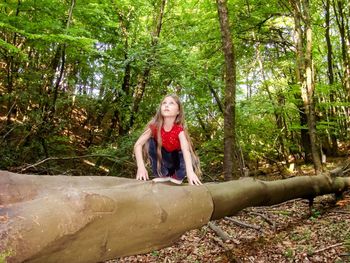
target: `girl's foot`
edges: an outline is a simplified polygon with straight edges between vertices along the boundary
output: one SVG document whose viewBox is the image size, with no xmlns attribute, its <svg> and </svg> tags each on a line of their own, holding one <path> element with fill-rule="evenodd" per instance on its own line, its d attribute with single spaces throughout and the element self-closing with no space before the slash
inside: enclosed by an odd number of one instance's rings
<svg viewBox="0 0 350 263">
<path fill-rule="evenodd" d="M 180 179 L 178 178 L 174 175 L 170 177 L 170 180 L 172 183 L 179 184 L 179 185 L 182 184 L 183 179 Z"/>
<path fill-rule="evenodd" d="M 154 182 L 166 182 L 171 180 L 169 176 L 165 176 L 163 177 L 157 177 L 152 180 Z"/>
</svg>

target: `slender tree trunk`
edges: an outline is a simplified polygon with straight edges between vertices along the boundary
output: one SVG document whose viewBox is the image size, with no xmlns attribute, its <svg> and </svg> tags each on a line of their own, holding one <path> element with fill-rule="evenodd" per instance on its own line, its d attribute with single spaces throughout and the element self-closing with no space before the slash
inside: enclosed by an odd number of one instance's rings
<svg viewBox="0 0 350 263">
<path fill-rule="evenodd" d="M 8 57 L 7 60 L 6 67 L 6 71 L 7 75 L 6 80 L 7 94 L 9 95 L 7 101 L 7 119 L 6 124 L 9 125 L 12 123 L 11 118 L 13 110 L 13 108 L 12 106 L 14 101 L 11 96 L 12 96 L 13 90 L 13 77 L 12 77 L 14 72 L 13 63 L 14 65 L 13 57 Z"/>
<path fill-rule="evenodd" d="M 50 121 L 53 117 L 55 113 L 56 109 L 56 103 L 57 101 L 59 88 L 64 75 L 66 60 L 66 49 L 67 45 L 65 43 L 60 49 L 60 65 L 61 66 L 57 67 L 58 71 L 58 76 L 56 79 L 53 90 L 53 95 L 52 102 L 50 106 L 49 115 L 49 119 Z M 75 0 L 71 0 L 71 4 L 68 13 L 68 15 L 66 23 L 66 33 L 67 33 L 72 19 L 72 15 L 75 4 Z"/>
<path fill-rule="evenodd" d="M 124 135 L 127 133 L 127 129 L 124 128 L 124 124 L 125 120 L 124 120 L 121 108 L 126 107 L 124 108 L 129 108 L 131 99 L 130 98 L 130 90 L 131 68 L 131 63 L 128 56 L 129 48 L 129 37 L 127 21 L 121 13 L 117 11 L 120 22 L 121 30 L 122 28 L 122 33 L 125 39 L 124 42 L 124 60 L 126 64 L 125 66 L 122 87 L 123 94 L 122 95 L 118 92 L 114 93 L 115 98 L 112 103 L 115 108 L 112 116 L 111 123 L 106 133 L 106 138 L 112 139 L 111 136 L 116 127 L 118 131 L 118 135 Z M 115 4 L 115 1 L 112 2 Z"/>
<path fill-rule="evenodd" d="M 349 50 L 350 46 L 349 39 L 350 38 L 349 31 L 349 24 L 347 15 L 344 12 L 349 9 L 349 7 L 345 5 L 349 5 L 348 1 L 344 0 L 333 0 L 333 6 L 336 20 L 340 34 L 341 38 L 341 46 L 343 63 L 344 67 L 343 78 L 343 83 L 344 87 L 348 94 L 349 97 L 350 93 L 350 57 Z"/>
<path fill-rule="evenodd" d="M 324 3 L 325 13 L 325 18 L 326 26 L 325 37 L 327 45 L 327 60 L 328 72 L 327 72 L 329 84 L 332 87 L 334 83 L 333 61 L 333 54 L 331 41 L 330 34 L 330 0 L 326 0 L 325 5 Z M 338 154 L 338 148 L 337 139 L 333 129 L 330 132 L 331 148 L 331 152 L 333 156 L 337 156 Z M 336 116 L 336 107 L 331 105 L 331 109 L 329 110 L 329 114 L 331 121 L 334 121 Z M 330 100 L 331 104 L 335 103 L 335 93 L 332 88 L 332 90 L 330 94 Z"/>
<path fill-rule="evenodd" d="M 42 123 L 38 129 L 37 134 L 41 143 L 46 157 L 49 157 L 48 146 L 46 140 L 47 135 L 51 133 L 54 128 L 53 118 L 54 118 L 56 111 L 56 104 L 58 97 L 59 89 L 61 82 L 63 78 L 65 68 L 66 56 L 65 52 L 66 50 L 66 44 L 59 44 L 54 58 L 52 62 L 52 75 L 49 86 L 47 89 L 48 98 L 43 107 L 43 112 Z M 69 8 L 65 31 L 68 32 L 69 27 L 71 22 L 73 9 L 75 5 L 75 0 L 71 0 L 71 4 Z M 52 94 L 52 100 L 50 103 L 50 94 Z"/>
<path fill-rule="evenodd" d="M 235 133 L 235 107 L 236 85 L 236 65 L 233 40 L 232 40 L 229 22 L 227 4 L 226 0 L 216 0 L 220 25 L 223 51 L 225 59 L 225 89 L 224 124 L 224 176 L 225 180 L 230 180 L 238 177 L 235 153 L 236 138 Z"/>
<path fill-rule="evenodd" d="M 350 56 L 349 52 L 350 48 L 350 41 L 349 22 L 348 17 L 344 12 L 344 10 L 349 10 L 348 6 L 349 4 L 347 0 L 333 0 L 333 8 L 340 35 L 342 55 L 343 73 L 341 74 L 342 84 L 346 93 L 345 100 L 350 103 Z M 344 124 L 344 130 L 345 130 L 344 134 L 347 134 L 347 131 L 350 124 L 350 107 L 346 106 L 344 111 L 346 118 Z"/>
<path fill-rule="evenodd" d="M 292 7 L 294 20 L 295 24 L 295 31 L 296 65 L 296 71 L 295 69 L 296 77 L 296 83 L 301 87 L 305 81 L 304 70 L 304 65 L 303 42 L 303 32 L 301 26 L 301 15 L 299 11 L 299 7 L 295 5 L 294 1 L 290 1 Z M 311 144 L 309 135 L 307 127 L 307 117 L 306 110 L 304 106 L 302 97 L 301 92 L 297 94 L 296 93 L 295 97 L 298 102 L 297 105 L 299 112 L 299 117 L 301 129 L 300 130 L 301 144 L 304 152 L 304 156 L 305 162 L 312 162 L 311 151 Z"/>
<path fill-rule="evenodd" d="M 309 0 L 302 0 L 302 7 L 304 11 L 304 15 L 306 39 L 305 62 L 306 83 L 306 87 L 303 88 L 304 94 L 302 91 L 304 103 L 306 110 L 308 118 L 308 126 L 311 145 L 312 155 L 314 166 L 317 173 L 322 171 L 321 154 L 320 146 L 318 137 L 316 131 L 316 119 L 314 94 L 315 88 L 315 83 L 313 62 L 312 55 L 312 36 L 311 19 L 309 5 Z"/>
<path fill-rule="evenodd" d="M 166 3 L 167 0 L 161 0 L 159 12 L 156 21 L 156 26 L 154 31 L 152 34 L 151 47 L 153 50 L 151 57 L 147 58 L 146 67 L 142 75 L 139 76 L 137 85 L 134 92 L 134 97 L 132 109 L 130 116 L 129 129 L 134 125 L 135 120 L 138 113 L 140 104 L 144 95 L 147 83 L 148 83 L 151 70 L 152 66 L 151 65 L 154 60 L 155 60 L 154 56 L 156 52 L 155 49 L 158 44 L 158 40 L 161 32 L 164 14 Z"/>
<path fill-rule="evenodd" d="M 55 114 L 56 106 L 58 95 L 59 88 L 63 77 L 64 72 L 66 55 L 65 56 L 66 44 L 59 44 L 56 51 L 55 55 L 52 60 L 51 64 L 51 72 L 50 77 L 46 84 L 44 90 L 47 90 L 48 100 L 44 104 L 43 109 L 43 123 L 47 124 L 51 123 L 52 118 Z M 75 5 L 75 0 L 71 0 L 71 4 L 68 11 L 68 15 L 65 26 L 65 31 L 67 32 L 70 26 L 72 15 L 73 9 Z M 52 95 L 51 103 L 50 100 L 50 95 Z"/>
<path fill-rule="evenodd" d="M 271 92 L 268 85 L 266 84 L 266 80 L 265 71 L 261 57 L 260 50 L 259 51 L 260 45 L 257 45 L 256 50 L 256 58 L 257 58 L 261 74 L 263 83 L 263 86 L 267 93 L 271 104 L 272 104 L 274 112 L 274 115 L 276 123 L 276 127 L 278 131 L 282 131 L 283 129 L 283 123 L 282 114 L 278 112 L 278 105 L 274 100 Z M 277 147 L 277 153 L 278 151 L 280 161 L 284 160 L 288 165 L 288 153 L 286 153 L 282 133 L 279 133 L 278 136 L 279 147 Z M 278 101 L 282 103 L 283 100 Z M 283 108 L 283 105 L 279 106 Z"/>
<path fill-rule="evenodd" d="M 202 129 L 207 140 L 211 140 L 210 133 L 207 128 L 206 125 L 202 119 L 199 113 L 200 112 L 195 111 L 195 114 L 200 125 Z"/>
<path fill-rule="evenodd" d="M 219 96 L 214 88 L 209 81 L 208 79 L 207 83 L 208 81 L 208 85 L 209 89 L 213 96 L 218 106 L 219 111 L 222 113 L 224 113 L 223 107 L 220 99 Z"/>
<path fill-rule="evenodd" d="M 15 60 L 13 55 L 11 55 L 7 57 L 6 70 L 7 75 L 6 80 L 6 84 L 8 96 L 7 103 L 7 114 L 6 125 L 10 125 L 12 121 L 11 120 L 12 114 L 13 116 L 16 111 L 16 101 L 12 97 L 13 90 L 14 86 L 14 75 L 17 70 L 15 64 Z M 20 12 L 20 8 L 22 4 L 21 0 L 18 0 L 17 3 L 16 13 L 16 17 L 18 17 Z M 12 44 L 17 47 L 17 32 L 14 32 L 13 35 Z"/>
<path fill-rule="evenodd" d="M 314 89 L 315 85 L 314 80 L 314 73 L 312 59 L 312 37 L 311 20 L 308 0 L 289 0 L 293 10 L 295 25 L 296 53 L 297 57 L 297 80 L 301 88 L 301 93 L 306 120 L 309 137 L 311 154 L 316 173 L 317 172 L 322 171 L 322 166 L 320 154 L 320 149 L 316 132 L 316 123 L 314 99 Z M 304 25 L 301 24 L 303 20 Z"/>
</svg>

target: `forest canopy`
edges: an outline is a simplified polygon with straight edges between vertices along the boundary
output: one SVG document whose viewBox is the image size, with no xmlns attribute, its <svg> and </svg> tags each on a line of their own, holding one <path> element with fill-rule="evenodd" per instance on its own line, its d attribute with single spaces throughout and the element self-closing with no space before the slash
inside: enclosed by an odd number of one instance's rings
<svg viewBox="0 0 350 263">
<path fill-rule="evenodd" d="M 21 172 L 79 175 L 95 174 L 134 177 L 136 168 L 132 154 L 133 144 L 155 112 L 164 94 L 177 93 L 184 103 L 188 128 L 200 158 L 205 181 L 223 179 L 224 146 L 225 109 L 228 100 L 226 94 L 228 73 L 223 50 L 223 41 L 218 12 L 219 1 L 128 0 L 64 1 L 50 0 L 32 1 L 11 0 L 0 3 L 0 169 Z M 258 170 L 264 163 L 275 164 L 282 173 L 292 163 L 314 162 L 312 140 L 316 143 L 316 155 L 330 157 L 347 151 L 345 143 L 349 138 L 350 65 L 349 5 L 346 0 L 286 1 L 227 1 L 230 35 L 234 47 L 235 79 L 234 118 L 234 153 L 237 171 Z"/>
</svg>

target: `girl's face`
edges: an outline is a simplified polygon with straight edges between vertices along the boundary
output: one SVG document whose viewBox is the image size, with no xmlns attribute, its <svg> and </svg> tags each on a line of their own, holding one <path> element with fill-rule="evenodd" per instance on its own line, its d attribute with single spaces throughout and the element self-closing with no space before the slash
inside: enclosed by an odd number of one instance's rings
<svg viewBox="0 0 350 263">
<path fill-rule="evenodd" d="M 164 99 L 161 104 L 161 113 L 162 117 L 176 117 L 179 113 L 179 106 L 175 100 L 175 99 L 169 96 Z"/>
</svg>

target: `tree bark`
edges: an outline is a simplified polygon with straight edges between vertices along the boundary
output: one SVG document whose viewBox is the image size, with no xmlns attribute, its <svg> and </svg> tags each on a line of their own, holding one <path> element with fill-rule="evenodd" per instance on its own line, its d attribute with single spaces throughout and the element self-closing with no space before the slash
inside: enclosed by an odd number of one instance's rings
<svg viewBox="0 0 350 263">
<path fill-rule="evenodd" d="M 285 100 L 281 99 L 281 95 L 278 96 L 279 99 L 276 104 L 273 98 L 272 93 L 269 88 L 269 84 L 267 84 L 266 79 L 265 71 L 263 63 L 260 52 L 260 43 L 256 48 L 256 58 L 258 62 L 259 67 L 263 83 L 262 86 L 266 91 L 268 95 L 270 102 L 271 103 L 273 107 L 273 111 L 276 123 L 276 127 L 278 131 L 280 131 L 284 130 L 283 121 L 283 114 L 278 111 L 279 107 L 283 108 L 283 106 L 285 106 L 280 104 Z M 276 148 L 277 151 L 279 156 L 279 160 L 281 161 L 285 161 L 288 166 L 288 154 L 285 149 L 286 149 L 283 138 L 285 134 L 279 133 L 277 139 L 279 143 L 279 144 Z"/>
<path fill-rule="evenodd" d="M 314 97 L 315 87 L 314 66 L 313 68 L 312 48 L 313 47 L 312 36 L 311 19 L 309 5 L 309 0 L 303 0 L 302 2 L 304 13 L 305 28 L 306 38 L 305 63 L 306 83 L 306 87 L 302 90 L 306 90 L 306 95 L 304 98 L 304 103 L 307 109 L 308 123 L 309 134 L 311 143 L 312 157 L 316 173 L 317 172 L 322 172 L 321 153 L 319 141 L 316 131 L 316 118 Z"/>
<path fill-rule="evenodd" d="M 152 40 L 151 41 L 152 54 L 146 61 L 147 65 L 143 72 L 143 74 L 139 76 L 137 85 L 134 92 L 133 97 L 134 98 L 132 107 L 132 111 L 130 112 L 129 129 L 131 129 L 134 124 L 137 115 L 139 111 L 139 107 L 143 97 L 147 84 L 149 80 L 150 73 L 153 66 L 153 62 L 155 61 L 156 49 L 160 35 L 162 27 L 163 19 L 165 11 L 166 0 L 160 0 L 160 8 L 155 23 L 156 25 L 154 30 L 151 35 Z"/>
<path fill-rule="evenodd" d="M 226 0 L 217 0 L 217 6 L 222 38 L 222 44 L 225 61 L 225 93 L 224 126 L 224 174 L 225 180 L 231 180 L 232 177 L 237 178 L 238 174 L 236 165 L 235 150 L 236 141 L 235 130 L 235 107 L 236 85 L 236 63 L 235 59 L 234 46 L 231 35 L 229 21 L 227 4 Z"/>
<path fill-rule="evenodd" d="M 345 97 L 347 102 L 350 102 L 350 54 L 349 56 L 350 42 L 349 21 L 348 17 L 345 12 L 350 9 L 345 5 L 349 5 L 348 1 L 340 0 L 333 0 L 332 2 L 336 23 L 337 23 L 340 35 L 343 65 L 343 74 L 341 74 L 342 84 L 346 93 Z M 346 117 L 344 124 L 344 130 L 347 130 L 350 125 L 350 118 Z M 350 107 L 345 107 L 345 115 L 350 117 Z"/>
<path fill-rule="evenodd" d="M 327 64 L 328 72 L 327 72 L 329 84 L 332 87 L 334 84 L 333 60 L 333 51 L 330 34 L 330 1 L 332 0 L 326 0 L 324 4 L 325 14 L 325 23 L 326 27 L 325 36 L 327 47 Z M 331 148 L 331 152 L 332 156 L 337 156 L 338 154 L 338 150 L 337 139 L 334 130 L 331 130 L 330 132 Z M 332 122 L 334 120 L 336 116 L 336 107 L 334 106 L 333 105 L 329 111 L 329 114 Z M 330 94 L 330 101 L 332 105 L 335 103 L 335 92 L 332 90 Z"/>
<path fill-rule="evenodd" d="M 177 186 L 165 183 L 144 182 L 126 178 L 85 176 L 76 177 L 66 176 L 45 176 L 17 174 L 0 170 L 0 259 L 6 257 L 7 262 L 99 262 L 119 257 L 153 251 L 170 245 L 188 230 L 198 228 L 206 224 L 211 220 L 233 215 L 242 209 L 253 206 L 267 206 L 298 198 L 311 199 L 315 196 L 332 193 L 338 194 L 350 187 L 350 177 L 342 177 L 344 169 L 349 173 L 349 167 L 316 176 L 303 176 L 268 182 L 248 178 L 222 183 L 211 183 L 200 186 Z"/>
<path fill-rule="evenodd" d="M 128 54 L 129 50 L 129 24 L 124 14 L 120 11 L 116 10 L 120 23 L 122 34 L 124 38 L 124 61 L 125 65 L 124 72 L 122 87 L 123 94 L 120 93 L 118 89 L 115 92 L 115 97 L 112 103 L 116 109 L 114 109 L 110 125 L 106 133 L 106 137 L 111 140 L 115 140 L 111 136 L 116 127 L 118 131 L 118 135 L 125 135 L 127 132 L 123 124 L 126 121 L 123 119 L 127 118 L 122 113 L 122 107 L 129 108 L 130 106 L 130 90 L 131 82 L 130 84 L 131 78 L 131 61 Z M 113 1 L 113 5 L 116 5 L 116 1 Z"/>
<path fill-rule="evenodd" d="M 312 55 L 312 35 L 311 20 L 308 0 L 289 0 L 290 3 L 293 10 L 293 14 L 295 23 L 295 31 L 296 53 L 297 67 L 296 74 L 298 83 L 301 88 L 301 95 L 303 102 L 303 109 L 305 114 L 310 145 L 310 151 L 316 173 L 322 171 L 321 153 L 316 132 L 316 121 L 314 99 L 314 90 L 315 88 L 314 73 Z M 308 152 L 306 147 L 304 147 L 305 153 L 307 158 Z"/>
<path fill-rule="evenodd" d="M 349 40 L 350 42 L 350 36 L 348 18 L 345 12 L 348 10 L 348 2 L 343 0 L 333 0 L 333 8 L 340 35 L 342 54 L 343 63 L 344 67 L 343 78 L 342 82 L 345 89 L 347 93 L 347 98 L 349 102 L 350 99 L 350 60 L 349 51 L 350 45 Z"/>
<path fill-rule="evenodd" d="M 14 77 L 18 71 L 18 68 L 15 57 L 12 55 L 7 56 L 6 54 L 5 58 L 6 64 L 6 82 L 4 78 L 4 82 L 7 89 L 7 94 L 9 95 L 7 101 L 7 111 L 6 125 L 10 125 L 12 122 L 11 118 L 15 116 L 12 116 L 15 114 L 17 110 L 16 99 L 13 98 L 13 93 L 15 85 L 15 82 L 14 84 L 16 78 Z M 21 0 L 17 1 L 16 13 L 16 17 L 18 17 L 20 12 L 20 9 L 22 4 Z M 12 42 L 13 46 L 17 46 L 17 32 L 14 32 L 13 35 Z M 11 38 L 10 34 L 7 38 L 9 39 Z"/>
<path fill-rule="evenodd" d="M 223 107 L 219 96 L 216 91 L 208 79 L 207 81 L 209 89 L 215 100 L 218 106 L 218 108 L 221 113 L 224 113 Z"/>
<path fill-rule="evenodd" d="M 145 252 L 170 245 L 182 235 L 185 231 L 200 227 L 208 222 L 212 213 L 213 205 L 209 192 L 205 187 L 196 187 L 190 186 L 178 187 L 171 185 L 137 181 L 132 179 L 105 177 L 38 176 L 17 174 L 1 171 L 0 176 L 0 258 L 5 253 L 10 253 L 6 262 L 98 262 L 122 256 Z"/>
<path fill-rule="evenodd" d="M 49 113 L 48 120 L 51 121 L 51 120 L 55 114 L 56 110 L 56 105 L 58 97 L 59 89 L 65 72 L 66 62 L 66 54 L 67 44 L 65 44 L 59 47 L 60 55 L 60 65 L 55 68 L 56 74 L 58 75 L 55 81 L 55 83 L 53 89 L 53 95 L 52 102 L 49 108 Z M 66 23 L 66 28 L 65 33 L 67 34 L 71 23 L 73 11 L 75 4 L 75 0 L 71 0 L 71 3 L 69 8 L 68 15 Z"/>
</svg>

